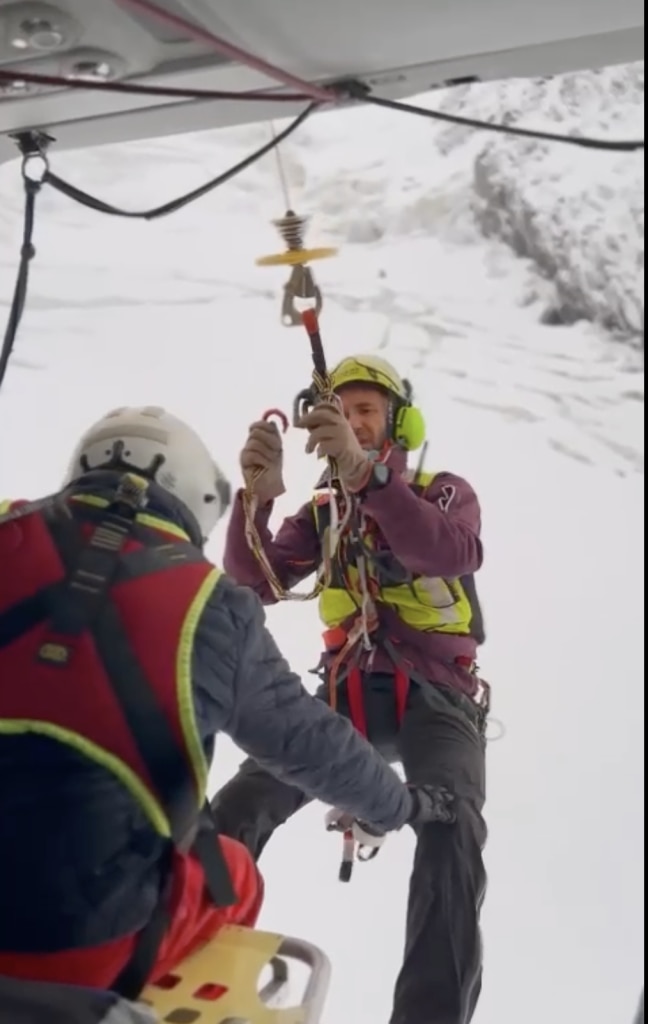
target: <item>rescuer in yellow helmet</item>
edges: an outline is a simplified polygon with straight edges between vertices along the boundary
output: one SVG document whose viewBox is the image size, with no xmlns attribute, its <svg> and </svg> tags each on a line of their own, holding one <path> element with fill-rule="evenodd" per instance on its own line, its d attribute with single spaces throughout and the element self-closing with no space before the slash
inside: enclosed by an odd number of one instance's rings
<svg viewBox="0 0 648 1024">
<path fill-rule="evenodd" d="M 391 1024 L 469 1024 L 479 996 L 482 968 L 479 916 L 486 878 L 481 854 L 487 836 L 482 811 L 485 800 L 484 738 L 488 688 L 476 674 L 476 652 L 485 635 L 473 577 L 482 564 L 480 506 L 469 482 L 449 472 L 425 473 L 407 468 L 408 453 L 422 447 L 426 427 L 409 385 L 386 360 L 370 354 L 344 358 L 330 375 L 339 403 L 316 402 L 295 423 L 308 434 L 306 450 L 334 461 L 337 492 L 332 496 L 324 475 L 312 498 L 272 536 L 268 525 L 274 500 L 284 493 L 282 438 L 274 422 L 254 422 L 240 457 L 244 480 L 258 501 L 254 525 L 277 580 L 287 589 L 322 569 L 327 550 L 335 552 L 318 605 L 323 625 L 324 652 L 318 668 L 324 680 L 317 695 L 348 717 L 390 763 L 401 762 L 409 784 L 424 784 L 436 800 L 437 818 L 417 830 L 418 841 L 410 887 L 404 963 L 396 987 Z M 220 831 L 244 842 L 257 859 L 275 829 L 309 801 L 307 794 L 272 777 L 250 758 L 212 801 Z M 277 598 L 247 541 L 243 489 L 237 494 L 228 528 L 224 568 L 238 582 L 254 589 L 268 605 Z M 383 840 L 334 810 L 327 821 L 377 849 Z"/>
</svg>

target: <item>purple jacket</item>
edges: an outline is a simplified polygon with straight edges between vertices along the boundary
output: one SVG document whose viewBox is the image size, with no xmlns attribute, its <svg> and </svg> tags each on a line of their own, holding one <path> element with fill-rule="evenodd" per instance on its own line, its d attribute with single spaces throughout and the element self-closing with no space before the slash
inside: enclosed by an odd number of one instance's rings
<svg viewBox="0 0 648 1024">
<path fill-rule="evenodd" d="M 473 488 L 462 478 L 446 472 L 439 473 L 423 496 L 417 496 L 402 476 L 407 467 L 406 454 L 400 449 L 394 449 L 387 462 L 394 471 L 389 483 L 383 488 L 370 492 L 363 501 L 363 511 L 373 519 L 395 558 L 411 573 L 435 577 L 464 577 L 474 573 L 482 566 L 481 519 L 479 502 Z M 477 681 L 470 672 L 456 663 L 457 657 L 475 659 L 478 640 L 474 637 L 416 631 L 403 623 L 392 609 L 379 605 L 378 610 L 381 627 L 396 644 L 403 662 L 431 681 L 449 684 L 472 696 L 477 691 Z M 274 539 L 269 528 L 272 504 L 257 511 L 256 525 L 274 571 L 284 587 L 292 588 L 316 570 L 320 562 L 320 544 L 310 502 L 303 505 L 295 515 L 285 519 Z M 266 604 L 275 604 L 276 600 L 254 555 L 248 547 L 244 531 L 244 511 L 239 490 L 228 527 L 224 557 L 224 568 L 238 583 L 252 588 Z M 377 672 L 392 672 L 395 666 L 387 653 L 379 649 L 373 656 L 372 669 Z M 366 665 L 367 652 L 361 652 L 359 664 Z"/>
</svg>

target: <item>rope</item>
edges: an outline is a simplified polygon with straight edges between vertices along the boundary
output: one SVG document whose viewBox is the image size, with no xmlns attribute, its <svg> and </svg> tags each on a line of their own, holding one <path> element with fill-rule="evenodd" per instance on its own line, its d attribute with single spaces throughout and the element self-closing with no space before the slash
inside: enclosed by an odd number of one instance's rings
<svg viewBox="0 0 648 1024">
<path fill-rule="evenodd" d="M 277 140 L 276 130 L 273 122 L 270 122 L 270 131 L 274 146 L 274 152 L 276 160 L 277 170 L 282 193 L 284 200 L 284 207 L 287 211 L 293 209 L 290 197 L 290 193 L 287 176 L 283 161 L 281 148 Z"/>
<path fill-rule="evenodd" d="M 322 561 L 317 570 L 315 583 L 311 591 L 306 593 L 286 588 L 277 575 L 266 552 L 256 525 L 258 502 L 254 486 L 266 470 L 260 468 L 249 476 L 242 496 L 245 524 L 245 534 L 248 545 L 258 562 L 275 598 L 279 601 L 309 601 L 317 598 L 331 583 L 334 561 L 342 535 L 354 511 L 354 500 L 338 476 L 335 460 L 328 458 L 327 463 L 326 482 L 331 510 L 331 523 L 322 545 Z M 314 309 L 310 308 L 302 312 L 302 321 L 308 333 L 313 357 L 312 388 L 313 405 L 325 401 L 339 406 L 340 400 L 333 390 L 333 383 L 326 366 L 319 327 Z M 271 410 L 264 415 L 266 419 L 276 414 L 283 420 L 284 433 L 288 425 L 287 418 L 276 410 Z M 345 509 L 340 514 L 340 501 Z"/>
</svg>

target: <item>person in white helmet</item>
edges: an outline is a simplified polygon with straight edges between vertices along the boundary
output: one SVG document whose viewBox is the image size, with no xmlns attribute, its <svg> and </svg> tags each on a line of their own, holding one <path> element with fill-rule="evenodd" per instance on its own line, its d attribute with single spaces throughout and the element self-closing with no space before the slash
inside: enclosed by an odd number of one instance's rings
<svg viewBox="0 0 648 1024">
<path fill-rule="evenodd" d="M 274 500 L 284 492 L 282 438 L 273 423 L 253 423 L 240 458 L 245 484 L 257 499 L 256 530 L 277 580 L 288 589 L 322 569 L 336 521 L 344 524 L 319 603 L 325 649 L 316 671 L 323 679 L 318 695 L 371 740 L 388 762 L 401 762 L 408 779 L 438 794 L 438 816 L 417 830 L 417 846 L 411 878 L 403 965 L 396 984 L 390 1024 L 469 1024 L 481 989 L 482 963 L 479 921 L 486 880 L 482 856 L 487 831 L 482 815 L 485 798 L 485 729 L 488 687 L 480 680 L 475 662 L 477 648 L 485 639 L 474 577 L 483 562 L 479 498 L 466 480 L 450 472 L 427 473 L 409 470 L 406 459 L 425 442 L 425 426 L 409 385 L 384 358 L 363 354 L 343 359 L 330 375 L 339 403 L 317 403 L 295 424 L 307 433 L 306 451 L 335 460 L 335 510 L 323 475 L 312 497 L 272 535 L 269 525 Z M 212 801 L 219 831 L 244 842 L 258 860 L 274 830 L 310 801 L 310 795 L 271 776 L 263 764 L 249 758 Z M 223 565 L 234 579 L 254 589 L 267 605 L 275 601 L 274 593 L 246 541 L 243 489 L 236 496 L 228 529 Z M 333 813 L 326 821 L 347 828 L 347 816 Z M 452 814 L 443 814 L 448 793 L 453 798 Z"/>
<path fill-rule="evenodd" d="M 0 845 L 0 976 L 101 987 L 135 999 L 147 982 L 160 978 L 228 921 L 253 926 L 262 904 L 262 879 L 245 846 L 216 834 L 205 795 L 216 734 L 224 732 L 275 776 L 383 831 L 428 818 L 433 802 L 424 789 L 408 788 L 349 724 L 307 693 L 280 653 L 265 626 L 261 601 L 247 588 L 239 587 L 211 564 L 202 549 L 230 503 L 230 488 L 205 445 L 190 427 L 160 407 L 116 409 L 86 431 L 73 453 L 59 494 L 32 502 L 7 502 L 0 513 L 0 797 L 4 823 Z"/>
</svg>

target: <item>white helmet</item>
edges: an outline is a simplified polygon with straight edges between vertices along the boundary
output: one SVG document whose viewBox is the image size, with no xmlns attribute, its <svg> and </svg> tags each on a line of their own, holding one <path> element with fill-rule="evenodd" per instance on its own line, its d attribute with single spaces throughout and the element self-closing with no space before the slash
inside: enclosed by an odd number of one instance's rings
<svg viewBox="0 0 648 1024">
<path fill-rule="evenodd" d="M 73 454 L 63 482 L 64 487 L 94 469 L 128 469 L 138 471 L 180 500 L 190 511 L 197 521 L 205 542 L 227 509 L 231 499 L 230 485 L 213 459 L 200 437 L 186 424 L 161 408 L 160 407 L 119 408 L 105 415 L 83 435 Z"/>
</svg>

